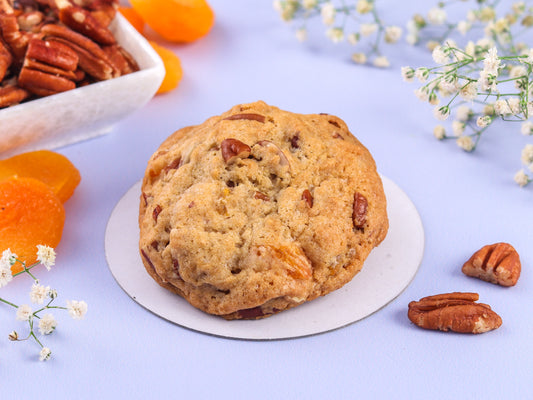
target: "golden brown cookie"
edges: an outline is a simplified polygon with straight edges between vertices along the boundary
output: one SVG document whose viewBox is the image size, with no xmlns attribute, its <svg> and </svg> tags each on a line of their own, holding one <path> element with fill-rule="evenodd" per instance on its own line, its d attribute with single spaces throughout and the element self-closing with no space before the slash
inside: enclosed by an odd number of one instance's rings
<svg viewBox="0 0 533 400">
<path fill-rule="evenodd" d="M 298 305 L 340 288 L 358 273 L 370 251 L 385 238 L 388 227 L 385 194 L 373 159 L 368 151 L 349 131 L 343 120 L 328 114 L 294 114 L 260 102 L 235 106 L 224 114 L 210 118 L 202 124 L 178 130 L 164 142 L 149 160 L 143 182 L 139 216 L 141 257 L 148 272 L 160 285 L 178 294 L 198 309 L 230 319 L 250 319 L 261 318 Z"/>
</svg>

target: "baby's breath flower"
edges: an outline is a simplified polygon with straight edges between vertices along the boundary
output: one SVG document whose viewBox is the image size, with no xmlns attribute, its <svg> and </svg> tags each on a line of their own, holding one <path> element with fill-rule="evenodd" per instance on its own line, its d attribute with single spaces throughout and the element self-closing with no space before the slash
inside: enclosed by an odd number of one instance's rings
<svg viewBox="0 0 533 400">
<path fill-rule="evenodd" d="M 303 2 L 302 3 L 304 8 L 308 10 L 312 9 L 316 7 L 318 3 L 318 0 L 303 0 Z"/>
<path fill-rule="evenodd" d="M 412 33 L 408 33 L 406 37 L 406 42 L 411 45 L 416 45 L 414 44 L 418 43 L 419 38 L 417 34 Z"/>
<path fill-rule="evenodd" d="M 533 144 L 527 144 L 522 150 L 521 157 L 521 161 L 526 165 L 533 163 Z"/>
<path fill-rule="evenodd" d="M 386 43 L 395 43 L 400 39 L 402 34 L 402 30 L 400 27 L 396 26 L 390 26 L 385 28 L 385 36 L 384 38 Z"/>
<path fill-rule="evenodd" d="M 437 7 L 433 7 L 435 8 L 430 9 L 428 13 L 428 20 L 430 24 L 435 25 L 442 25 L 446 22 L 447 16 L 446 12 L 444 9 Z"/>
<path fill-rule="evenodd" d="M 344 32 L 342 28 L 336 27 L 335 28 L 331 28 L 326 31 L 326 36 L 334 43 L 338 43 L 343 41 L 344 39 Z"/>
<path fill-rule="evenodd" d="M 295 34 L 297 39 L 299 42 L 303 42 L 307 40 L 307 32 L 306 28 L 299 28 L 296 32 Z"/>
<path fill-rule="evenodd" d="M 336 11 L 334 5 L 330 2 L 328 2 L 321 6 L 321 14 L 323 22 L 325 25 L 329 26 L 333 25 L 335 21 Z"/>
<path fill-rule="evenodd" d="M 378 56 L 380 57 L 376 57 L 373 62 L 373 65 L 379 68 L 386 68 L 390 66 L 390 63 L 387 57 L 385 56 Z"/>
<path fill-rule="evenodd" d="M 524 135 L 533 135 L 533 122 L 531 121 L 526 121 L 521 124 L 521 133 Z"/>
<path fill-rule="evenodd" d="M 464 122 L 458 120 L 454 120 L 452 123 L 452 129 L 455 135 L 456 136 L 460 136 L 464 133 L 465 127 L 466 126 Z"/>
<path fill-rule="evenodd" d="M 51 352 L 49 348 L 45 347 L 43 347 L 40 352 L 39 356 L 39 360 L 41 361 L 45 361 L 49 360 L 51 356 Z"/>
<path fill-rule="evenodd" d="M 360 25 L 360 31 L 362 36 L 365 37 L 369 36 L 375 33 L 378 29 L 378 25 L 374 23 L 366 23 Z"/>
<path fill-rule="evenodd" d="M 492 119 L 490 116 L 486 115 L 484 116 L 479 116 L 476 122 L 477 126 L 481 128 L 484 128 L 491 124 L 492 120 Z"/>
<path fill-rule="evenodd" d="M 470 82 L 459 89 L 459 94 L 463 100 L 467 101 L 471 101 L 475 99 L 477 95 L 477 90 L 476 85 L 472 82 Z"/>
<path fill-rule="evenodd" d="M 42 245 L 37 245 L 38 250 L 37 253 L 37 260 L 46 267 L 49 272 L 51 268 L 55 263 L 56 255 L 54 249 L 48 246 Z"/>
<path fill-rule="evenodd" d="M 17 308 L 16 317 L 16 319 L 22 321 L 28 321 L 32 315 L 33 311 L 29 305 L 22 305 Z"/>
<path fill-rule="evenodd" d="M 483 22 L 488 22 L 494 20 L 496 16 L 496 13 L 493 7 L 488 6 L 481 9 L 478 15 L 478 19 Z"/>
<path fill-rule="evenodd" d="M 478 80 L 478 86 L 479 90 L 484 91 L 497 91 L 497 83 L 496 76 L 487 71 L 483 70 L 480 71 L 480 76 Z"/>
<path fill-rule="evenodd" d="M 438 45 L 433 49 L 432 54 L 433 60 L 438 64 L 446 64 L 449 62 L 449 58 L 448 53 L 442 46 Z"/>
<path fill-rule="evenodd" d="M 495 115 L 496 112 L 495 111 L 494 104 L 486 104 L 483 108 L 483 114 L 486 115 L 492 116 Z"/>
<path fill-rule="evenodd" d="M 279 13 L 282 19 L 283 20 L 287 22 L 292 20 L 297 10 L 298 3 L 294 1 L 274 1 L 273 6 L 274 4 L 274 9 Z"/>
<path fill-rule="evenodd" d="M 8 339 L 11 341 L 17 341 L 18 339 L 18 334 L 17 332 L 13 330 L 8 336 Z"/>
<path fill-rule="evenodd" d="M 494 110 L 497 115 L 502 115 L 500 116 L 512 114 L 512 111 L 507 100 L 499 99 L 501 100 L 497 100 L 494 104 Z"/>
<path fill-rule="evenodd" d="M 429 72 L 428 68 L 422 67 L 420 67 L 416 69 L 415 74 L 416 78 L 422 83 L 425 83 L 427 80 L 429 76 Z"/>
<path fill-rule="evenodd" d="M 465 122 L 467 121 L 472 117 L 473 113 L 472 109 L 469 107 L 464 105 L 459 107 L 458 106 L 456 113 L 456 119 L 460 121 Z"/>
<path fill-rule="evenodd" d="M 483 62 L 484 64 L 484 71 L 495 76 L 496 78 L 498 75 L 498 70 L 500 66 L 500 60 L 497 54 L 497 50 L 496 47 L 491 47 L 487 53 Z"/>
<path fill-rule="evenodd" d="M 44 335 L 47 335 L 53 332 L 57 325 L 57 322 L 52 314 L 45 314 L 39 321 L 38 326 L 39 332 Z"/>
<path fill-rule="evenodd" d="M 87 311 L 87 304 L 83 301 L 77 301 L 73 300 L 71 301 L 67 301 L 67 309 L 70 316 L 74 319 L 82 319 L 86 313 Z"/>
<path fill-rule="evenodd" d="M 401 68 L 401 74 L 404 81 L 408 82 L 412 82 L 414 79 L 415 74 L 415 70 L 411 67 L 409 66 L 405 66 Z"/>
<path fill-rule="evenodd" d="M 530 181 L 530 179 L 527 175 L 523 170 L 519 170 L 514 176 L 514 180 L 519 186 L 523 187 L 527 185 Z"/>
<path fill-rule="evenodd" d="M 448 117 L 450 113 L 450 110 L 448 106 L 445 106 L 439 107 L 438 106 L 434 108 L 434 115 L 436 119 L 441 120 L 446 120 Z"/>
<path fill-rule="evenodd" d="M 361 14 L 365 14 L 370 12 L 373 8 L 373 4 L 372 3 L 367 1 L 368 0 L 359 0 L 356 5 L 356 11 Z"/>
<path fill-rule="evenodd" d="M 469 136 L 460 136 L 456 141 L 456 143 L 459 147 L 468 152 L 470 152 L 475 148 L 474 143 L 471 137 Z"/>
<path fill-rule="evenodd" d="M 49 285 L 46 287 L 35 282 L 32 286 L 30 293 L 30 298 L 33 304 L 40 304 L 44 303 L 44 301 L 48 296 L 50 289 Z"/>
<path fill-rule="evenodd" d="M 426 43 L 426 48 L 432 52 L 433 52 L 436 47 L 440 46 L 439 42 L 434 40 L 431 40 Z"/>
<path fill-rule="evenodd" d="M 457 25 L 457 30 L 464 36 L 470 30 L 472 26 L 471 22 L 467 21 L 460 21 Z"/>
<path fill-rule="evenodd" d="M 12 279 L 12 273 L 10 267 L 6 264 L 1 264 L 0 267 L 0 287 L 6 286 Z"/>
<path fill-rule="evenodd" d="M 520 15 L 525 12 L 525 2 L 523 1 L 519 1 L 521 2 L 516 2 L 512 4 L 512 9 L 515 14 Z"/>
<path fill-rule="evenodd" d="M 0 259 L 0 267 L 9 268 L 16 263 L 17 257 L 18 256 L 9 249 L 7 249 L 3 251 L 2 256 Z"/>
<path fill-rule="evenodd" d="M 362 53 L 355 53 L 352 55 L 352 59 L 355 63 L 360 64 L 364 64 L 368 61 L 367 60 L 366 54 Z"/>
<path fill-rule="evenodd" d="M 520 99 L 517 97 L 512 97 L 507 100 L 507 102 L 511 111 L 511 114 L 516 115 L 520 114 L 521 110 L 520 103 Z"/>
<path fill-rule="evenodd" d="M 446 133 L 445 129 L 443 125 L 436 125 L 433 131 L 434 136 L 439 140 L 445 139 Z"/>
<path fill-rule="evenodd" d="M 416 89 L 414 92 L 417 98 L 420 100 L 425 102 L 429 100 L 430 91 L 429 90 L 427 87 L 423 87 Z"/>
<path fill-rule="evenodd" d="M 355 46 L 359 41 L 360 37 L 359 33 L 350 33 L 347 37 L 347 38 L 348 43 Z"/>
<path fill-rule="evenodd" d="M 432 91 L 429 95 L 428 101 L 429 103 L 430 104 L 435 106 L 439 104 L 440 102 L 436 93 Z"/>
</svg>

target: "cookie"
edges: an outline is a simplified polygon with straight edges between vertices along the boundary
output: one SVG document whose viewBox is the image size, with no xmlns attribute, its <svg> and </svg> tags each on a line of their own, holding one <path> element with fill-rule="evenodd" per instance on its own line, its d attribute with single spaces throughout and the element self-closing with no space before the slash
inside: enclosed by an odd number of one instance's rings
<svg viewBox="0 0 533 400">
<path fill-rule="evenodd" d="M 224 114 L 210 118 L 202 124 L 181 129 L 165 140 L 149 160 L 143 181 L 139 217 L 141 258 L 148 273 L 163 287 L 181 296 L 197 309 L 229 319 L 258 319 L 294 307 L 342 287 L 360 271 L 367 256 L 386 236 L 388 225 L 384 190 L 371 154 L 350 132 L 342 119 L 326 114 L 301 115 L 285 111 L 261 102 L 235 106 Z"/>
</svg>

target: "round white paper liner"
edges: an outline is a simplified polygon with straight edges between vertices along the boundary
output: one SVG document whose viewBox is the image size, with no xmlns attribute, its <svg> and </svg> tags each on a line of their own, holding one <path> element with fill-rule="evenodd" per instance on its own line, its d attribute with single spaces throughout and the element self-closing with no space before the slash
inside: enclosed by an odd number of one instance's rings
<svg viewBox="0 0 533 400">
<path fill-rule="evenodd" d="M 334 292 L 294 308 L 260 320 L 239 320 L 227 321 L 220 317 L 209 315 L 193 307 L 184 299 L 159 286 L 147 273 L 140 258 L 138 247 L 139 232 L 138 216 L 141 181 L 132 186 L 117 204 L 109 219 L 105 235 L 105 248 L 108 265 L 115 279 L 125 292 L 139 304 L 159 316 L 182 327 L 217 336 L 240 339 L 263 340 L 285 339 L 318 334 L 349 325 L 379 310 L 399 295 L 414 278 L 422 259 L 424 247 L 424 234 L 422 222 L 414 205 L 405 193 L 390 179 L 382 177 L 387 200 L 387 208 L 390 227 L 386 238 L 368 257 L 361 272 L 355 276 L 351 282 Z"/>
</svg>

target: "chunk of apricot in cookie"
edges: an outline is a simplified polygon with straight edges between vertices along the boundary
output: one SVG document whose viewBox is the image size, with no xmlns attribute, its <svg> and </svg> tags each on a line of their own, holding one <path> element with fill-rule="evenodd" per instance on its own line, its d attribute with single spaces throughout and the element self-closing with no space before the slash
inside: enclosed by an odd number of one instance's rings
<svg viewBox="0 0 533 400">
<path fill-rule="evenodd" d="M 49 186 L 37 179 L 14 177 L 0 182 L 0 252 L 8 248 L 29 266 L 37 261 L 37 245 L 44 245 L 55 248 L 61 240 L 65 218 L 65 211 L 62 203 Z M 22 269 L 18 263 L 12 267 L 13 274 L 18 272 Z"/>
<path fill-rule="evenodd" d="M 41 181 L 49 186 L 63 203 L 69 199 L 78 185 L 81 179 L 80 174 L 76 167 L 64 156 L 58 153 L 47 150 L 40 150 L 20 154 L 4 160 L 0 160 L 0 182 L 15 176 L 33 178 Z"/>
</svg>

